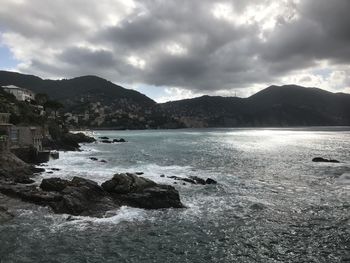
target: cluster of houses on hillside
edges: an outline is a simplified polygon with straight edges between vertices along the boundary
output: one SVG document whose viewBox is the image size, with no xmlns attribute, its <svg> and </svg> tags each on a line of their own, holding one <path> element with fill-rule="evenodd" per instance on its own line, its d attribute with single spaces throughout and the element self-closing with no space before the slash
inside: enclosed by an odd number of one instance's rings
<svg viewBox="0 0 350 263">
<path fill-rule="evenodd" d="M 50 157 L 49 156 L 50 152 L 43 149 L 42 143 L 44 136 L 48 136 L 48 132 L 42 127 L 38 126 L 28 126 L 14 125 L 10 123 L 10 113 L 0 113 L 0 152 L 10 152 L 8 151 L 17 152 L 33 151 L 39 156 L 48 156 L 43 159 Z M 11 85 L 12 86 L 4 86 L 3 90 L 14 95 L 18 101 L 30 101 L 35 99 L 35 95 L 32 91 L 22 88 Z"/>
</svg>

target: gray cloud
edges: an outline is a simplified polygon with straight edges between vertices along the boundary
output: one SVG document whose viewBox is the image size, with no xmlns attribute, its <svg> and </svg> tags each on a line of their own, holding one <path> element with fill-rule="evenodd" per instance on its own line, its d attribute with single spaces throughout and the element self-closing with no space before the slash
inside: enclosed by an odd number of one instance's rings
<svg viewBox="0 0 350 263">
<path fill-rule="evenodd" d="M 315 68 L 320 67 L 321 60 L 334 70 L 341 64 L 343 71 L 348 72 L 350 57 L 350 17 L 347 13 L 350 8 L 350 2 L 346 0 L 307 0 L 299 1 L 245 0 L 220 2 L 227 4 L 216 9 L 218 2 L 206 0 L 187 0 L 173 1 L 149 0 L 136 2 L 130 1 L 130 5 L 126 5 L 127 1 L 104 0 L 100 2 L 78 0 L 66 1 L 25 0 L 16 4 L 9 0 L 4 0 L 0 8 L 0 22 L 4 31 L 2 37 L 3 41 L 24 64 L 20 65 L 20 70 L 49 77 L 68 77 L 89 74 L 96 74 L 118 83 L 143 83 L 148 85 L 178 87 L 200 93 L 212 93 L 277 82 L 299 71 L 312 73 Z M 310 82 L 313 78 L 304 75 L 298 79 Z M 344 80 L 344 88 L 349 82 Z"/>
</svg>

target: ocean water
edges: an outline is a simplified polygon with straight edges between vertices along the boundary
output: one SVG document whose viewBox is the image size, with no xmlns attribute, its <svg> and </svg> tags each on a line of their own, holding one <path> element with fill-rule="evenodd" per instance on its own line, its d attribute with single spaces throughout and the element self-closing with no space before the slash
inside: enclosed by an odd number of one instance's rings
<svg viewBox="0 0 350 263">
<path fill-rule="evenodd" d="M 178 190 L 187 209 L 146 210 L 126 207 L 110 212 L 108 218 L 76 217 L 74 221 L 66 221 L 68 215 L 54 215 L 47 208 L 33 206 L 12 208 L 17 218 L 0 226 L 0 262 L 202 262 L 350 262 L 350 128 L 301 128 L 297 129 L 199 129 L 144 131 L 96 131 L 95 136 L 107 136 L 111 138 L 126 138 L 127 143 L 106 144 L 98 143 L 82 145 L 83 152 L 61 153 L 59 160 L 50 161 L 47 168 L 61 168 L 52 174 L 45 173 L 35 179 L 39 182 L 42 178 L 53 177 L 71 178 L 78 175 L 101 183 L 118 172 L 144 172 L 143 176 L 160 183 L 173 184 Z M 166 177 L 173 175 L 187 177 L 193 175 L 203 178 L 212 178 L 218 181 L 218 185 L 181 185 Z M 337 159 L 342 163 L 312 163 L 312 158 L 318 156 Z M 92 161 L 88 157 L 95 157 L 108 161 L 104 163 Z"/>
</svg>

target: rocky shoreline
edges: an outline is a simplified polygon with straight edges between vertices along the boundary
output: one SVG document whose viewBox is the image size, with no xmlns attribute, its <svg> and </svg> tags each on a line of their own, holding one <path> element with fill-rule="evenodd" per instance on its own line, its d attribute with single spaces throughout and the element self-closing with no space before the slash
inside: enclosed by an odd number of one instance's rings
<svg viewBox="0 0 350 263">
<path fill-rule="evenodd" d="M 38 168 L 32 164 L 25 163 L 14 154 L 10 152 L 0 154 L 0 194 L 12 198 L 37 205 L 42 206 L 50 207 L 54 213 L 85 216 L 104 217 L 107 211 L 117 209 L 124 205 L 128 206 L 146 209 L 181 208 L 186 207 L 181 203 L 178 191 L 172 186 L 168 185 L 158 184 L 146 178 L 138 176 L 144 173 L 135 173 L 115 174 L 111 179 L 106 181 L 100 185 L 93 181 L 79 177 L 75 177 L 70 181 L 59 178 L 53 178 L 43 179 L 40 185 L 32 184 L 35 182 L 32 178 L 46 169 L 42 168 Z M 79 143 L 89 143 L 97 141 L 93 138 L 81 134 L 68 134 L 61 140 L 51 142 L 51 149 L 75 151 L 80 149 Z M 2 200 L 0 207 L 0 223 L 14 218 L 12 214 L 8 212 L 8 205 Z M 125 139 L 119 139 L 118 142 L 125 142 Z"/>
</svg>

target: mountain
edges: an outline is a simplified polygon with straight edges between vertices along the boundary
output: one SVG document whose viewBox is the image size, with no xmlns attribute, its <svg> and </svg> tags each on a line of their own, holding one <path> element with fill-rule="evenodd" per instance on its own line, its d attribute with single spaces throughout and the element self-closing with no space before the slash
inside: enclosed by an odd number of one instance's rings
<svg viewBox="0 0 350 263">
<path fill-rule="evenodd" d="M 211 96 L 204 96 L 196 98 L 158 104 L 146 96 L 134 90 L 126 89 L 111 82 L 95 76 L 84 76 L 71 79 L 55 80 L 44 80 L 39 77 L 12 72 L 0 71 L 0 86 L 13 85 L 29 89 L 37 93 L 46 93 L 53 99 L 60 101 L 65 106 L 61 113 L 66 117 L 66 121 L 74 127 L 127 129 L 166 128 L 195 127 L 232 127 L 305 126 L 350 125 L 350 94 L 334 93 L 315 88 L 307 88 L 295 85 L 271 86 L 247 98 Z"/>
<path fill-rule="evenodd" d="M 13 85 L 31 90 L 37 94 L 42 93 L 47 94 L 51 100 L 57 100 L 63 104 L 64 108 L 60 110 L 61 114 L 65 116 L 66 120 L 71 126 L 80 128 L 85 127 L 123 129 L 167 128 L 175 128 L 184 126 L 162 113 L 155 102 L 146 96 L 134 90 L 124 88 L 104 79 L 94 76 L 84 76 L 71 79 L 55 80 L 44 80 L 38 77 L 31 75 L 27 75 L 14 72 L 0 71 L 0 86 Z"/>
<path fill-rule="evenodd" d="M 6 71 L 0 71 L 0 86 L 13 85 L 29 89 L 37 93 L 46 93 L 50 98 L 58 100 L 62 102 L 68 102 L 77 99 L 93 97 L 97 100 L 102 100 L 103 102 L 110 103 L 117 98 L 120 99 L 127 99 L 143 106 L 151 106 L 155 104 L 153 100 L 142 94 L 134 90 L 124 88 L 102 78 L 94 76 L 84 76 L 71 79 L 55 80 L 44 80 L 36 76 Z"/>
<path fill-rule="evenodd" d="M 256 127 L 265 126 L 309 126 L 332 125 L 350 125 L 350 94 L 338 93 L 333 93 L 315 88 L 309 88 L 293 85 L 286 85 L 284 86 L 271 86 L 247 98 L 208 96 L 178 101 L 169 102 L 159 105 L 165 112 L 185 123 L 187 127 L 225 127 L 248 126 Z"/>
</svg>

